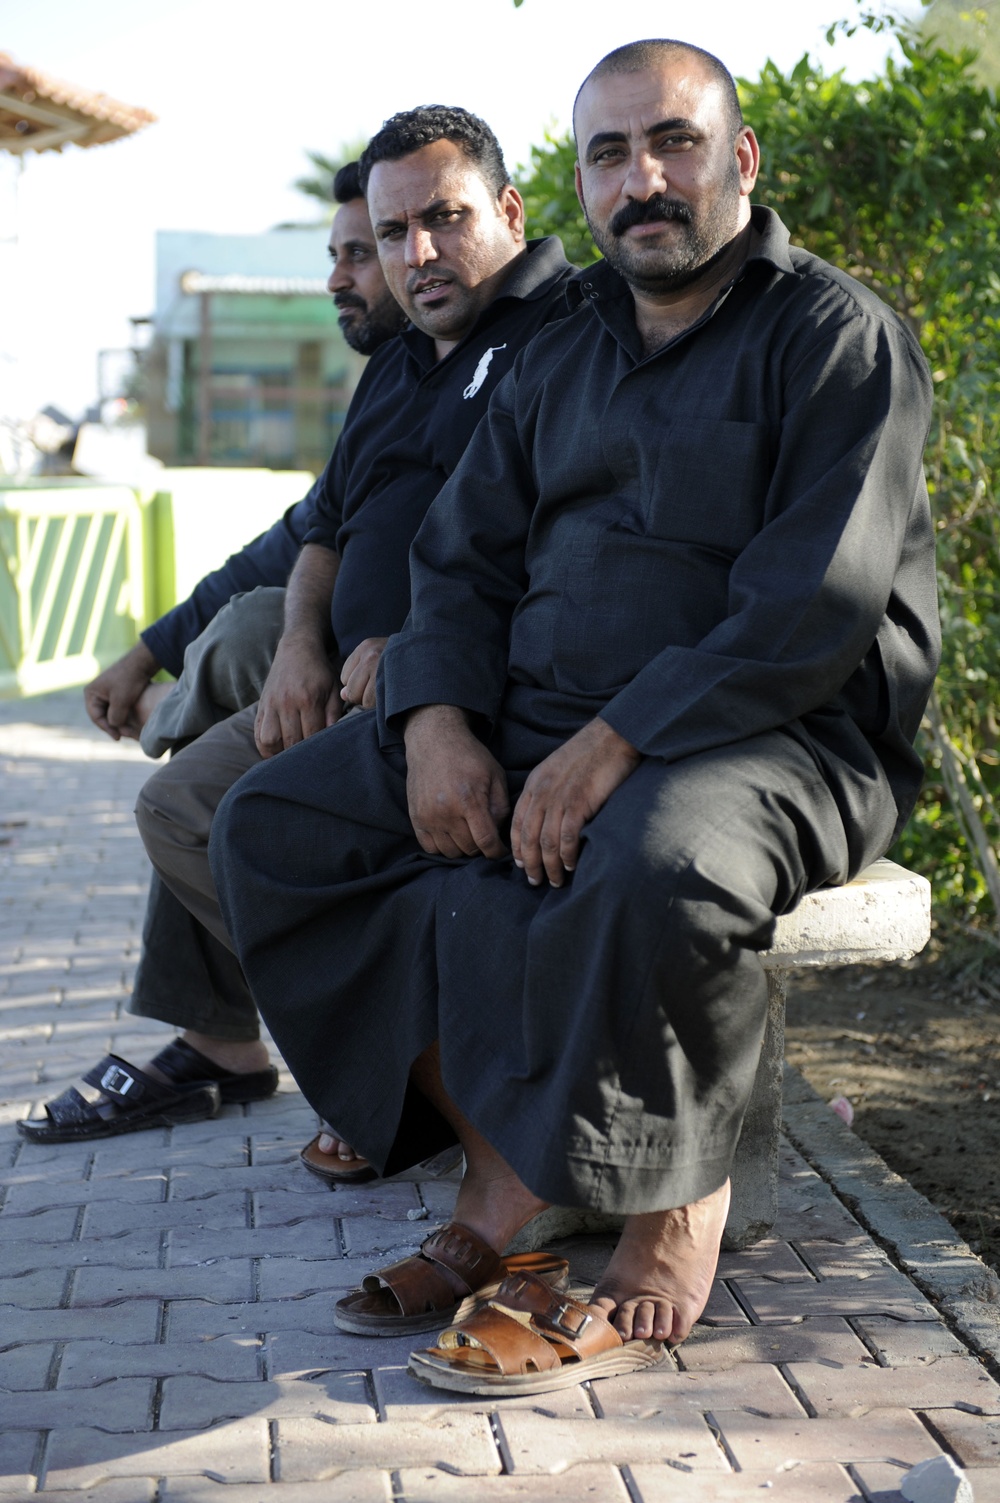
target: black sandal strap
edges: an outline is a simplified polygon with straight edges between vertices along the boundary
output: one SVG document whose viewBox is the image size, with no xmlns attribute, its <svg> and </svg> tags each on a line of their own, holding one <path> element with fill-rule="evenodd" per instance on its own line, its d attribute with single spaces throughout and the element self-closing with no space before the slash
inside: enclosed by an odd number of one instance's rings
<svg viewBox="0 0 1000 1503">
<path fill-rule="evenodd" d="M 155 1057 L 152 1064 L 171 1081 L 179 1086 L 201 1081 L 219 1082 L 228 1078 L 230 1073 L 215 1063 L 181 1038 L 176 1038 L 165 1046 Z"/>
<path fill-rule="evenodd" d="M 153 1102 L 160 1098 L 173 1096 L 175 1091 L 159 1082 L 119 1056 L 110 1054 L 82 1077 L 85 1084 L 92 1086 L 120 1106 L 128 1107 L 145 1100 Z"/>
</svg>

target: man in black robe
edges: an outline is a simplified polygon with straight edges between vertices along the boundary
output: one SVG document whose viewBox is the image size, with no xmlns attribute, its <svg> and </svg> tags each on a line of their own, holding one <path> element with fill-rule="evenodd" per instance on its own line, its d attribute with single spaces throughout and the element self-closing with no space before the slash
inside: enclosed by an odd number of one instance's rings
<svg viewBox="0 0 1000 1503">
<path fill-rule="evenodd" d="M 911 810 L 921 778 L 913 743 L 939 655 L 932 534 L 921 462 L 932 392 L 919 346 L 892 313 L 853 279 L 792 246 L 777 216 L 749 205 L 760 154 L 719 61 L 681 43 L 648 41 L 610 53 L 586 80 L 577 99 L 578 190 L 604 261 L 582 277 L 578 312 L 538 337 L 501 386 L 463 462 L 428 514 L 411 552 L 412 614 L 381 660 L 379 711 L 317 738 L 240 782 L 216 818 L 211 859 L 227 923 L 261 1010 L 306 1096 L 382 1169 L 395 1169 L 447 1123 L 462 1140 L 468 1164 L 455 1219 L 497 1250 L 547 1201 L 624 1213 L 625 1231 L 590 1306 L 595 1329 L 608 1316 L 623 1341 L 684 1338 L 707 1299 L 727 1211 L 730 1167 L 757 1062 L 767 1006 L 760 952 L 805 891 L 846 880 L 886 850 Z M 346 1315 L 389 1306 L 375 1286 Z"/>
</svg>

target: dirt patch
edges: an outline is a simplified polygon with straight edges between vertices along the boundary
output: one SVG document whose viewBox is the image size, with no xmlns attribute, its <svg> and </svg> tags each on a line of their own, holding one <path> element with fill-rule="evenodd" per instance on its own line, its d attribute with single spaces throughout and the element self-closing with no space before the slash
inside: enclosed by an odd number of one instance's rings
<svg viewBox="0 0 1000 1503">
<path fill-rule="evenodd" d="M 938 962 L 901 967 L 847 967 L 829 971 L 791 973 L 788 984 L 786 1056 L 825 1099 L 845 1096 L 854 1109 L 853 1128 L 900 1174 L 929 1199 L 979 1255 L 1000 1273 L 1000 989 L 989 979 L 957 980 Z"/>
</svg>

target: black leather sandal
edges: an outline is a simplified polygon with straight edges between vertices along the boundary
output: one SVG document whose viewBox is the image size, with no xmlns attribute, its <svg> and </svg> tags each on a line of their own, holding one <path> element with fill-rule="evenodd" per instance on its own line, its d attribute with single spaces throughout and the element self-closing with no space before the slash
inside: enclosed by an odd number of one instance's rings
<svg viewBox="0 0 1000 1503">
<path fill-rule="evenodd" d="M 17 1127 L 22 1136 L 34 1142 L 65 1142 L 109 1137 L 129 1132 L 213 1118 L 221 1104 L 239 1104 L 266 1099 L 278 1089 L 278 1071 L 272 1064 L 263 1070 L 245 1073 L 228 1072 L 179 1037 L 168 1044 L 151 1062 L 168 1080 L 168 1084 L 158 1080 L 116 1055 L 110 1055 L 82 1078 L 83 1091 L 74 1085 L 45 1107 L 46 1117 L 19 1121 Z"/>
<path fill-rule="evenodd" d="M 45 1106 L 45 1118 L 21 1120 L 16 1124 L 20 1135 L 36 1143 L 57 1143 L 106 1138 L 130 1132 L 204 1120 L 213 1117 L 221 1105 L 220 1085 L 202 1079 L 187 1083 L 162 1084 L 116 1055 L 108 1055 L 82 1078 L 83 1092 L 74 1085 Z"/>
</svg>

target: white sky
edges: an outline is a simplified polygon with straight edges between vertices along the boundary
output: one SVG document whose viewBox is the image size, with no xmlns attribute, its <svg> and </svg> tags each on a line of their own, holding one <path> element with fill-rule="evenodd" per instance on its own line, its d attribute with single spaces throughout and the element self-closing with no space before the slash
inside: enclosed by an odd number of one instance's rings
<svg viewBox="0 0 1000 1503">
<path fill-rule="evenodd" d="M 289 185 L 307 170 L 306 149 L 335 154 L 341 143 L 369 135 L 394 111 L 428 101 L 466 105 L 490 121 L 513 169 L 548 127 L 567 125 L 573 96 L 582 77 L 606 50 L 638 37 L 674 34 L 717 53 L 736 75 L 755 76 L 768 56 L 786 70 L 806 51 L 857 78 L 877 70 L 887 52 L 887 41 L 864 32 L 830 50 L 823 40 L 827 24 L 854 11 L 853 0 L 769 0 L 763 7 L 740 0 L 710 0 L 682 10 L 658 0 L 523 0 L 438 0 L 430 7 L 385 0 L 358 7 L 322 0 L 292 0 L 266 7 L 226 0 L 0 0 L 0 48 L 31 67 L 155 112 L 159 122 L 121 143 L 28 156 L 15 194 L 15 159 L 0 152 L 0 412 L 27 414 L 50 402 L 77 416 L 96 395 L 96 350 L 129 344 L 128 317 L 153 310 L 154 233 L 158 228 L 257 233 L 283 220 L 310 218 L 309 203 Z M 317 231 L 317 275 L 325 265 L 324 235 Z"/>
</svg>

